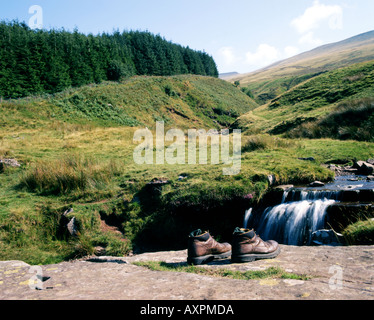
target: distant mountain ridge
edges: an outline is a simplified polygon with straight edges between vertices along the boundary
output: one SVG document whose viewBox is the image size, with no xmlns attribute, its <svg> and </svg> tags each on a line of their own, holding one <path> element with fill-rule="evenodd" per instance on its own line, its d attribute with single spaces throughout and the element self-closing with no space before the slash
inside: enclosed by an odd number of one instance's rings
<svg viewBox="0 0 374 320">
<path fill-rule="evenodd" d="M 249 73 L 239 75 L 239 76 L 230 78 L 230 81 L 240 81 L 242 85 L 262 81 L 270 80 L 276 78 L 295 76 L 323 72 L 351 65 L 357 63 L 369 61 L 374 59 L 374 31 L 371 31 L 334 43 L 327 44 L 284 60 L 275 63 L 259 70 Z"/>
<path fill-rule="evenodd" d="M 341 41 L 324 45 L 282 61 L 273 64 L 267 67 L 266 69 L 280 65 L 286 65 L 293 62 L 297 62 L 304 59 L 309 58 L 314 58 L 319 55 L 331 54 L 335 52 L 339 52 L 343 50 L 347 50 L 352 49 L 352 45 L 356 48 L 363 47 L 367 45 L 374 45 L 374 31 L 370 31 Z M 374 50 L 370 56 L 369 54 L 369 60 L 374 59 Z"/>
<path fill-rule="evenodd" d="M 236 76 L 240 74 L 237 72 L 229 72 L 227 73 L 220 73 L 219 76 L 220 79 L 228 79 L 234 76 Z"/>
</svg>

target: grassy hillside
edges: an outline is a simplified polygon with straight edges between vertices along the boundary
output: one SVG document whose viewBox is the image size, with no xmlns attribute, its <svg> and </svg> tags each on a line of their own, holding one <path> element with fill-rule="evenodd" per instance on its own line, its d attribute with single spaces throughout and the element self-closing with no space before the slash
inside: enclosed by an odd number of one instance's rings
<svg viewBox="0 0 374 320">
<path fill-rule="evenodd" d="M 21 168 L 6 168 L 0 175 L 0 260 L 21 260 L 31 263 L 51 263 L 95 253 L 99 247 L 105 248 L 106 255 L 126 255 L 133 249 L 149 248 L 180 249 L 185 248 L 186 235 L 198 227 L 208 229 L 228 241 L 235 226 L 241 226 L 245 210 L 257 203 L 270 187 L 267 176 L 274 173 L 278 183 L 294 183 L 305 184 L 315 180 L 327 181 L 333 178 L 333 173 L 319 165 L 331 159 L 368 158 L 374 153 L 374 144 L 325 140 L 296 141 L 268 136 L 243 137 L 242 171 L 237 176 L 222 176 L 222 168 L 226 165 L 136 165 L 132 158 L 135 145 L 132 141 L 135 128 L 123 127 L 110 128 L 81 126 L 67 123 L 64 127 L 48 127 L 29 130 L 2 131 L 1 151 L 4 157 L 20 159 Z M 77 237 L 70 236 L 65 226 L 73 216 L 77 219 L 79 233 Z M 167 180 L 167 184 L 160 186 L 147 184 L 155 179 Z M 298 157 L 315 157 L 317 162 L 298 161 Z M 66 218 L 62 215 L 70 207 L 75 211 Z"/>
<path fill-rule="evenodd" d="M 300 124 L 286 133 L 287 137 L 298 138 L 305 138 L 316 139 L 329 137 L 333 139 L 367 141 L 374 141 L 374 97 L 361 99 L 350 100 L 340 103 L 331 113 L 319 119 Z"/>
<path fill-rule="evenodd" d="M 251 73 L 239 75 L 228 80 L 231 82 L 240 81 L 242 87 L 249 88 L 259 104 L 264 104 L 290 89 L 294 86 L 308 79 L 325 72 L 349 66 L 355 64 L 369 61 L 374 59 L 374 30 L 345 40 L 340 42 L 329 44 L 276 63 L 267 67 Z"/>
<path fill-rule="evenodd" d="M 208 229 L 222 240 L 229 241 L 235 227 L 241 226 L 245 210 L 259 202 L 270 187 L 268 176 L 274 174 L 277 184 L 305 184 L 316 180 L 327 181 L 333 179 L 333 173 L 320 164 L 337 159 L 367 159 L 374 154 L 374 143 L 353 141 L 319 140 L 298 140 L 275 137 L 264 133 L 253 135 L 248 131 L 242 137 L 241 172 L 233 176 L 224 176 L 222 169 L 230 166 L 225 163 L 200 165 L 137 165 L 132 158 L 136 145 L 133 141 L 134 131 L 147 125 L 154 134 L 155 120 L 165 120 L 167 126 L 177 128 L 221 128 L 234 121 L 236 116 L 253 109 L 253 113 L 261 109 L 249 97 L 231 84 L 217 79 L 195 76 L 137 77 L 122 83 L 108 83 L 97 86 L 88 86 L 45 97 L 32 97 L 20 100 L 3 101 L 0 106 L 0 159 L 17 159 L 21 167 L 0 167 L 0 260 L 21 260 L 34 264 L 47 264 L 98 253 L 109 255 L 126 255 L 132 250 L 153 249 L 185 249 L 188 232 L 197 228 Z M 74 216 L 76 220 L 77 235 L 71 236 L 66 225 Z M 316 158 L 315 162 L 298 160 L 310 156 Z M 75 210 L 64 216 L 69 207 Z"/>
<path fill-rule="evenodd" d="M 367 105 L 365 98 L 374 97 L 374 61 L 362 63 L 328 72 L 324 73 L 306 81 L 294 87 L 272 100 L 267 104 L 255 109 L 240 117 L 234 125 L 243 129 L 249 132 L 255 133 L 265 131 L 272 134 L 282 134 L 293 130 L 301 125 L 317 121 L 334 113 L 341 111 L 343 101 L 345 104 L 345 113 L 350 109 L 356 109 L 356 119 L 364 118 L 369 119 L 372 112 L 369 107 L 359 109 L 360 101 Z M 373 136 L 367 138 L 362 140 L 372 140 Z M 337 138 L 337 136 L 333 136 L 327 135 L 327 137 Z M 335 125 L 344 125 L 340 121 L 339 124 L 335 123 Z M 356 126 L 363 125 L 360 121 Z M 362 118 L 357 117 L 361 112 Z M 316 138 L 323 136 L 313 136 Z"/>
<path fill-rule="evenodd" d="M 190 174 L 192 188 L 187 188 L 186 192 L 198 192 L 199 188 L 205 188 L 203 181 L 211 187 L 210 179 L 222 173 L 222 166 L 187 167 L 179 166 L 137 166 L 133 159 L 134 144 L 133 139 L 135 130 L 147 126 L 153 131 L 156 120 L 165 120 L 166 127 L 181 128 L 221 128 L 227 126 L 239 115 L 257 106 L 250 98 L 232 85 L 219 79 L 195 76 L 177 76 L 173 77 L 136 77 L 121 83 L 108 83 L 68 90 L 52 96 L 27 98 L 0 102 L 0 159 L 15 159 L 21 164 L 21 168 L 1 167 L 0 178 L 0 259 L 19 259 L 35 263 L 47 263 L 93 253 L 96 247 L 105 247 L 107 253 L 115 255 L 128 253 L 136 236 L 163 210 L 169 206 L 157 200 L 158 206 L 154 206 L 147 185 L 152 179 L 165 177 L 177 182 L 179 175 L 186 172 Z M 69 207 L 73 207 L 80 233 L 78 237 L 72 237 L 67 233 L 66 224 L 73 216 L 65 217 L 61 214 Z M 222 196 L 227 192 L 228 188 L 223 187 Z M 243 187 L 238 187 L 241 193 Z"/>
<path fill-rule="evenodd" d="M 33 126 L 48 123 L 52 120 L 74 123 L 95 124 L 109 126 L 143 126 L 153 127 L 156 121 L 164 121 L 166 126 L 192 127 L 217 127 L 230 125 L 238 116 L 258 106 L 255 102 L 232 85 L 222 80 L 214 78 L 199 76 L 175 76 L 171 77 L 135 77 L 120 83 L 108 82 L 104 84 L 86 86 L 76 89 L 71 89 L 46 98 L 27 98 L 16 101 L 4 101 L 0 113 L 3 127 L 16 125 L 18 121 L 21 126 Z"/>
</svg>

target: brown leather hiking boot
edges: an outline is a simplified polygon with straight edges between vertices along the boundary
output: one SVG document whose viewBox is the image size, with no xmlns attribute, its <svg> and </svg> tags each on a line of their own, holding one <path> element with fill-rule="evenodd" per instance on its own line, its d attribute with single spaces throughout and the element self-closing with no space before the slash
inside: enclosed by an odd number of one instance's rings
<svg viewBox="0 0 374 320">
<path fill-rule="evenodd" d="M 268 259 L 275 258 L 280 252 L 280 248 L 278 243 L 274 240 L 264 241 L 258 236 L 256 234 L 254 230 L 236 228 L 233 235 L 232 250 L 232 254 L 231 261 L 234 263 L 239 263 L 250 262 L 261 259 Z"/>
<path fill-rule="evenodd" d="M 187 263 L 191 265 L 199 265 L 207 263 L 212 261 L 215 259 L 224 259 L 230 257 L 231 253 L 231 245 L 228 243 L 219 243 L 213 239 L 209 232 L 204 232 L 204 233 L 200 230 L 196 230 L 189 235 L 188 248 L 188 256 Z"/>
</svg>

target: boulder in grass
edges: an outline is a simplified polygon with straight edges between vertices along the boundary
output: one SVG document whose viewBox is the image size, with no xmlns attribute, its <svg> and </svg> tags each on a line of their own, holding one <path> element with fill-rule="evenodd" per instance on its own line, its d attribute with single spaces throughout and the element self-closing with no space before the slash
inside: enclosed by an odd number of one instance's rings
<svg viewBox="0 0 374 320">
<path fill-rule="evenodd" d="M 0 159 L 0 172 L 4 171 L 5 167 L 12 167 L 17 168 L 21 166 L 18 162 L 17 160 L 13 159 Z"/>
<path fill-rule="evenodd" d="M 67 228 L 71 236 L 76 237 L 78 234 L 78 228 L 77 224 L 76 219 L 74 216 L 67 225 Z"/>
<path fill-rule="evenodd" d="M 268 175 L 268 181 L 270 186 L 272 186 L 276 183 L 276 179 L 275 175 Z"/>
</svg>

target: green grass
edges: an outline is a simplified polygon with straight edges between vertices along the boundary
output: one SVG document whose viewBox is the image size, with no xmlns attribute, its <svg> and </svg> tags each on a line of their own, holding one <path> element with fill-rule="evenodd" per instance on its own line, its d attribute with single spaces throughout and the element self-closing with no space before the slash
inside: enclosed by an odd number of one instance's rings
<svg viewBox="0 0 374 320">
<path fill-rule="evenodd" d="M 154 127 L 156 121 L 164 121 L 167 126 L 189 127 L 193 123 L 197 126 L 219 127 L 218 124 L 227 125 L 240 115 L 257 106 L 254 101 L 232 85 L 219 79 L 199 76 L 176 76 L 172 77 L 137 77 L 129 79 L 121 83 L 109 83 L 97 86 L 88 86 L 75 90 L 63 92 L 50 99 L 50 103 L 59 108 L 59 116 L 63 118 L 67 115 L 76 119 L 85 119 L 109 125 L 132 126 L 143 126 Z"/>
<path fill-rule="evenodd" d="M 351 66 L 321 74 L 292 88 L 273 99 L 267 104 L 250 111 L 246 114 L 238 118 L 234 126 L 250 133 L 266 132 L 277 135 L 286 133 L 302 126 L 306 127 L 310 123 L 331 117 L 337 112 L 337 106 L 344 104 L 358 104 L 366 98 L 372 98 L 374 94 L 374 62 L 366 62 L 368 63 L 356 64 Z M 362 118 L 366 113 L 362 111 L 360 117 Z"/>
<path fill-rule="evenodd" d="M 312 74 L 300 75 L 296 76 L 284 77 L 277 79 L 270 79 L 265 81 L 255 82 L 251 82 L 246 85 L 248 86 L 241 89 L 245 92 L 250 92 L 255 100 L 259 105 L 263 105 L 274 99 L 280 95 L 288 91 L 294 87 L 310 79 L 319 75 L 321 73 L 314 73 Z"/>
<path fill-rule="evenodd" d="M 112 177 L 121 175 L 124 168 L 113 160 L 106 164 L 100 163 L 92 159 L 84 158 L 78 154 L 70 154 L 61 159 L 53 161 L 39 161 L 33 165 L 21 176 L 19 187 L 24 188 L 32 192 L 36 192 L 43 195 L 57 195 L 68 194 L 76 191 L 80 192 L 90 190 L 96 191 L 105 188 L 109 184 Z"/>
<path fill-rule="evenodd" d="M 271 102 L 268 108 L 273 109 L 283 106 L 287 106 L 294 105 L 299 106 L 308 105 L 312 108 L 317 108 L 350 98 L 351 99 L 358 95 L 361 96 L 368 88 L 372 94 L 374 83 L 374 62 L 369 62 L 348 67 L 328 72 L 318 76 L 293 88 Z"/>
<path fill-rule="evenodd" d="M 374 143 L 351 140 L 343 141 L 328 139 L 298 139 L 282 138 L 265 133 L 267 126 L 263 126 L 264 120 L 277 124 L 277 108 L 272 119 L 271 113 L 256 105 L 247 95 L 229 83 L 213 78 L 193 76 L 174 77 L 137 77 L 121 83 L 108 83 L 98 86 L 88 86 L 63 92 L 53 96 L 28 98 L 15 101 L 5 101 L 0 104 L 0 158 L 16 158 L 21 164 L 21 168 L 6 168 L 0 175 L 0 260 L 22 260 L 31 264 L 53 263 L 94 253 L 97 246 L 104 247 L 107 255 L 125 255 L 142 245 L 156 244 L 157 248 L 170 249 L 171 243 L 178 249 L 184 248 L 185 235 L 197 228 L 206 228 L 223 239 L 230 237 L 233 229 L 242 223 L 245 210 L 256 205 L 269 190 L 268 175 L 275 175 L 278 184 L 307 184 L 315 180 L 328 181 L 334 178 L 334 173 L 321 166 L 325 162 L 344 159 L 348 162 L 373 158 Z M 134 133 L 139 128 L 125 122 L 130 118 L 149 127 L 154 134 L 155 121 L 164 119 L 166 127 L 207 129 L 224 127 L 239 115 L 251 109 L 258 132 L 246 132 L 242 136 L 241 172 L 234 176 L 224 176 L 222 169 L 229 166 L 222 163 L 202 165 L 136 165 L 133 159 L 133 152 L 137 144 L 133 142 Z M 66 221 L 61 215 L 70 207 L 79 227 L 79 237 L 72 237 L 66 233 Z M 166 179 L 168 184 L 152 187 L 148 183 L 154 179 Z M 299 157 L 314 157 L 316 162 L 300 161 Z M 103 225 L 104 220 L 112 227 L 117 227 L 121 234 Z M 187 177 L 180 181 L 179 176 Z M 286 108 L 284 117 L 288 117 Z"/>
<path fill-rule="evenodd" d="M 94 253 L 96 246 L 104 247 L 108 255 L 126 255 L 132 248 L 132 241 L 145 230 L 158 223 L 163 224 L 162 213 L 168 206 L 166 200 L 171 190 L 164 190 L 161 197 L 151 200 L 147 188 L 147 183 L 155 178 L 164 176 L 178 184 L 178 176 L 186 171 L 192 180 L 182 185 L 195 184 L 196 192 L 196 205 L 206 202 L 208 196 L 214 201 L 214 195 L 201 196 L 198 184 L 202 173 L 212 171 L 213 175 L 221 175 L 222 168 L 191 166 L 136 166 L 133 159 L 135 125 L 154 128 L 156 121 L 165 121 L 165 127 L 184 128 L 218 128 L 231 122 L 239 115 L 257 106 L 249 97 L 227 82 L 213 78 L 196 76 L 176 76 L 172 77 L 136 77 L 120 83 L 107 83 L 68 90 L 52 96 L 30 97 L 18 100 L 4 101 L 0 104 L 0 157 L 17 159 L 21 164 L 21 168 L 6 168 L 0 175 L 0 260 L 22 260 L 33 264 L 57 262 Z M 66 233 L 66 222 L 62 217 L 63 212 L 72 206 L 79 228 L 79 237 L 73 238 Z M 103 218 L 122 231 L 124 236 L 102 227 Z M 222 201 L 226 201 L 232 193 L 226 185 L 222 193 Z M 165 220 L 170 224 L 170 218 L 167 213 Z"/>
<path fill-rule="evenodd" d="M 347 101 L 338 105 L 330 114 L 318 120 L 304 123 L 289 131 L 286 135 L 292 138 L 310 138 L 314 139 L 323 138 L 329 138 L 343 140 L 374 141 L 374 98 L 367 98 L 350 101 Z"/>
<path fill-rule="evenodd" d="M 372 245 L 374 241 L 374 219 L 362 220 L 362 219 L 348 226 L 343 232 L 343 234 L 348 244 L 353 245 Z"/>
<path fill-rule="evenodd" d="M 270 267 L 265 270 L 261 271 L 239 271 L 231 270 L 223 268 L 208 268 L 193 266 L 188 266 L 183 263 L 169 263 L 153 261 L 147 262 L 134 262 L 134 264 L 138 266 L 147 268 L 153 271 L 182 272 L 214 277 L 223 278 L 235 279 L 240 280 L 250 280 L 273 279 L 286 279 L 307 280 L 311 279 L 311 276 L 305 275 L 300 275 L 284 271 L 281 267 Z"/>
<path fill-rule="evenodd" d="M 110 255 L 123 255 L 128 253 L 132 246 L 145 242 L 163 245 L 178 244 L 179 248 L 183 247 L 183 234 L 187 235 L 193 228 L 203 226 L 222 236 L 231 234 L 234 226 L 242 221 L 244 211 L 257 203 L 270 188 L 267 178 L 268 174 L 275 174 L 278 183 L 305 184 L 316 180 L 327 181 L 333 179 L 333 172 L 321 167 L 321 163 L 336 159 L 368 159 L 374 152 L 374 144 L 354 141 L 282 139 L 267 135 L 243 136 L 242 172 L 235 176 L 222 176 L 222 169 L 226 165 L 136 165 L 132 158 L 132 152 L 136 145 L 131 141 L 135 128 L 107 128 L 66 125 L 64 129 L 51 126 L 33 130 L 23 130 L 15 131 L 17 138 L 3 130 L 2 147 L 6 155 L 10 154 L 23 163 L 21 168 L 7 169 L 0 176 L 0 234 L 1 242 L 0 259 L 15 259 L 33 263 L 52 263 L 92 253 L 95 246 L 105 247 Z M 80 226 L 80 236 L 76 239 L 58 232 L 61 221 L 61 215 L 68 207 L 73 207 L 75 216 Z M 110 217 L 124 233 L 123 237 L 101 229 L 100 224 L 104 214 Z M 146 184 L 155 178 L 166 178 L 170 183 L 152 191 Z M 315 156 L 316 162 L 301 161 L 297 158 Z M 181 175 L 188 177 L 182 181 L 177 178 Z"/>
<path fill-rule="evenodd" d="M 69 89 L 51 96 L 33 97 L 2 102 L 0 109 L 0 123 L 4 126 L 33 129 L 48 125 L 52 122 L 62 127 L 67 123 L 73 125 L 118 127 L 122 126 L 131 127 L 142 126 L 155 127 L 156 121 L 164 121 L 167 127 L 189 128 L 192 126 L 196 128 L 218 128 L 222 125 L 227 126 L 240 115 L 258 106 L 252 99 L 231 84 L 219 79 L 201 76 L 183 75 L 185 76 L 161 77 L 136 77 L 126 80 L 121 83 L 113 82 L 108 82 L 98 85 L 90 85 L 75 89 Z"/>
</svg>

